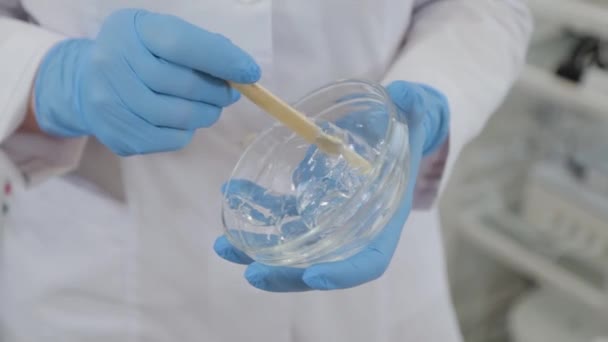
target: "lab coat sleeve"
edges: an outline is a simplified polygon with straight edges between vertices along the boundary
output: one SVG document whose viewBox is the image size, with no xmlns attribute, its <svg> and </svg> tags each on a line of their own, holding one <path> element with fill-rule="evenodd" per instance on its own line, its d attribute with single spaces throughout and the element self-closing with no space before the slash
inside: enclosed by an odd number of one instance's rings
<svg viewBox="0 0 608 342">
<path fill-rule="evenodd" d="M 1 144 L 0 167 L 11 175 L 11 180 L 14 184 L 26 186 L 40 181 L 46 178 L 69 171 L 77 165 L 85 143 L 85 139 L 61 139 L 35 134 L 26 134 L 16 131 L 25 118 L 32 87 L 38 67 L 46 52 L 56 43 L 65 37 L 14 18 L 23 14 L 16 0 L 0 1 L 0 138 Z"/>
<path fill-rule="evenodd" d="M 25 19 L 25 13 L 20 5 L 20 0 L 0 0 L 0 17 L 5 17 L 9 16 L 14 18 Z"/>
<path fill-rule="evenodd" d="M 405 80 L 427 84 L 441 91 L 448 99 L 451 112 L 450 135 L 444 146 L 426 160 L 421 168 L 416 191 L 416 207 L 431 205 L 442 187 L 462 148 L 479 133 L 492 113 L 499 106 L 510 87 L 517 77 L 525 59 L 525 55 L 532 28 L 531 14 L 522 0 L 425 0 L 419 1 L 403 48 L 398 54 L 385 79 L 387 83 L 394 80 Z"/>
</svg>

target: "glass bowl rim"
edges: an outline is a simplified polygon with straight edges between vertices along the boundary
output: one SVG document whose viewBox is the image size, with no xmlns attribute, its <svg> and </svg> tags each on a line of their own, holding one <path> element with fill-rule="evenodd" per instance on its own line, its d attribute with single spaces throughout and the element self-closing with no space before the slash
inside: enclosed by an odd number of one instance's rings
<svg viewBox="0 0 608 342">
<path fill-rule="evenodd" d="M 393 120 L 396 115 L 397 110 L 392 102 L 388 93 L 381 84 L 363 79 L 351 78 L 349 79 L 340 79 L 316 88 L 299 99 L 291 105 L 296 108 L 301 104 L 322 93 L 336 86 L 361 85 L 370 87 L 380 94 L 388 109 L 388 122 L 385 133 L 384 140 L 386 142 L 393 130 Z M 350 206 L 359 197 L 360 193 L 369 187 L 374 176 L 377 176 L 378 170 L 381 163 L 388 150 L 389 145 L 384 143 L 379 150 L 378 156 L 372 166 L 372 171 L 362 186 L 355 192 L 351 198 L 339 205 L 339 208 Z M 282 123 L 276 122 L 256 136 L 243 151 L 240 155 L 238 161 L 233 167 L 229 178 L 226 183 L 228 185 L 233 177 L 235 171 L 239 169 L 244 156 L 248 154 L 255 145 L 268 136 L 269 133 L 278 127 L 283 127 Z M 227 233 L 228 228 L 225 221 L 225 214 L 227 210 L 226 195 L 222 193 L 222 201 L 221 212 L 223 229 L 228 240 L 236 247 L 240 249 L 245 247 L 242 251 L 251 256 L 250 251 L 246 247 L 234 240 L 233 233 Z M 323 221 L 314 228 L 292 240 L 286 242 L 280 245 L 266 247 L 259 249 L 268 252 L 279 247 L 284 248 L 285 245 L 297 244 L 300 241 L 320 232 L 319 227 L 323 226 L 327 223 Z M 309 117 L 314 119 L 323 114 L 323 112 Z"/>
</svg>

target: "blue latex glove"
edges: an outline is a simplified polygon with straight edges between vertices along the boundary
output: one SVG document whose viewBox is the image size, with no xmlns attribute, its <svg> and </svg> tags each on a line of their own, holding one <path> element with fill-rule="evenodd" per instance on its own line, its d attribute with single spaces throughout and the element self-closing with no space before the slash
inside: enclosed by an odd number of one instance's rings
<svg viewBox="0 0 608 342">
<path fill-rule="evenodd" d="M 265 265 L 254 261 L 244 253 L 232 246 L 224 236 L 217 239 L 214 248 L 217 254 L 229 261 L 249 265 L 244 275 L 252 285 L 263 290 L 275 292 L 292 292 L 296 291 L 344 289 L 360 285 L 380 277 L 386 270 L 396 248 L 404 225 L 412 207 L 414 188 L 421 159 L 438 148 L 447 136 L 449 127 L 449 111 L 448 104 L 444 96 L 428 86 L 398 81 L 388 85 L 387 90 L 391 98 L 404 116 L 409 126 L 410 170 L 408 186 L 397 211 L 382 231 L 364 250 L 353 256 L 342 261 L 318 264 L 305 268 L 278 267 Z M 223 189 L 228 192 L 241 191 L 255 198 L 251 198 L 262 206 L 289 211 L 293 209 L 293 197 L 269 194 L 262 188 L 250 182 L 242 181 L 229 183 L 239 189 Z"/>
<path fill-rule="evenodd" d="M 42 130 L 50 134 L 65 137 L 93 135 L 119 156 L 176 150 L 185 146 L 191 139 L 196 129 L 210 126 L 218 120 L 222 108 L 235 102 L 240 95 L 223 80 L 252 84 L 260 78 L 260 69 L 251 57 L 223 36 L 203 30 L 176 17 L 132 9 L 117 11 L 106 19 L 96 39 L 71 39 L 61 42 L 51 49 L 41 64 L 35 84 L 35 108 L 37 120 Z"/>
</svg>

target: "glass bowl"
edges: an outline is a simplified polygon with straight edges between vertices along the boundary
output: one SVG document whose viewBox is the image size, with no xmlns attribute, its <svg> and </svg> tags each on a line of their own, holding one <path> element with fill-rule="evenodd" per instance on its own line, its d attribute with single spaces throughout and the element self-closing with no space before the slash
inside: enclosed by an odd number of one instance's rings
<svg viewBox="0 0 608 342">
<path fill-rule="evenodd" d="M 404 115 L 398 112 L 382 85 L 362 80 L 342 80 L 325 86 L 313 91 L 294 104 L 295 108 L 314 119 L 325 132 L 341 138 L 349 148 L 353 149 L 372 164 L 372 171 L 364 172 L 352 167 L 340 156 L 329 156 L 304 141 L 282 125 L 276 124 L 257 136 L 243 153 L 223 191 L 222 218 L 226 236 L 231 243 L 256 261 L 269 265 L 303 267 L 313 264 L 344 259 L 363 249 L 381 230 L 396 210 L 407 185 L 409 147 L 408 142 L 408 127 Z"/>
</svg>

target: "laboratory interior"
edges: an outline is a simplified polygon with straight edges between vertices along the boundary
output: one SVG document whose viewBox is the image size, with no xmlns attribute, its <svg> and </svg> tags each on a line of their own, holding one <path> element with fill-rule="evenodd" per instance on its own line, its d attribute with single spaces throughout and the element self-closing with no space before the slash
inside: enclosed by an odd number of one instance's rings
<svg viewBox="0 0 608 342">
<path fill-rule="evenodd" d="M 440 214 L 451 298 L 464 342 L 600 342 L 608 340 L 608 0 L 527 0 L 535 21 L 526 63 L 517 81 L 479 136 L 465 147 L 458 159 L 439 202 Z M 19 198 L 11 198 L 11 189 L 4 189 L 4 211 L 9 207 L 13 216 L 11 223 L 22 227 L 50 226 L 70 215 L 72 224 L 91 230 L 92 240 L 98 226 L 123 226 L 126 231 L 132 223 L 125 219 L 127 209 L 107 196 L 99 196 L 98 190 L 75 174 L 49 180 Z M 26 266 L 40 256 L 19 254 L 19 245 L 0 247 L 0 259 L 6 252 L 18 256 Z M 120 175 L 107 173 L 97 175 L 96 183 L 105 183 L 105 188 L 119 192 L 121 185 L 111 182 Z M 58 249 L 69 248 L 69 241 L 57 241 L 52 230 L 42 232 L 41 241 L 56 241 Z M 12 277 L 22 277 L 28 281 L 17 286 L 29 286 L 37 281 L 36 277 L 26 277 L 16 268 L 8 270 Z M 63 275 L 42 269 L 37 276 L 54 279 Z M 0 324 L 20 324 L 5 312 Z M 95 174 L 86 169 L 87 162 L 77 172 Z M 54 205 L 58 200 L 65 204 L 59 207 Z M 82 255 L 83 266 L 89 257 Z M 90 253 L 113 253 L 93 250 Z"/>
<path fill-rule="evenodd" d="M 529 0 L 535 19 L 535 31 L 528 54 L 528 61 L 515 87 L 479 137 L 462 154 L 442 203 L 442 219 L 447 249 L 452 296 L 465 341 L 562 342 L 596 342 L 608 340 L 608 153 L 608 69 L 608 1 Z"/>
</svg>

